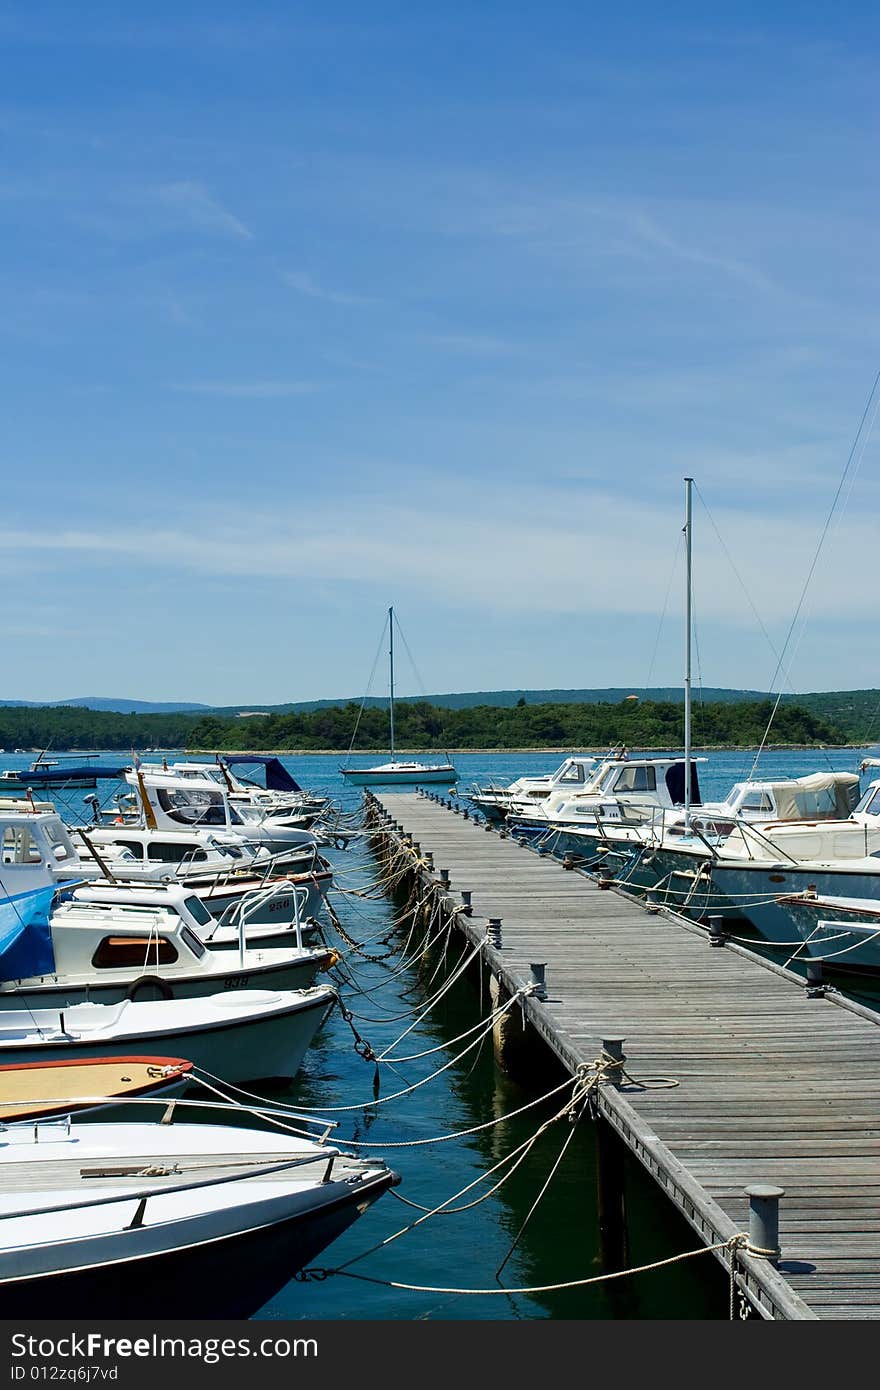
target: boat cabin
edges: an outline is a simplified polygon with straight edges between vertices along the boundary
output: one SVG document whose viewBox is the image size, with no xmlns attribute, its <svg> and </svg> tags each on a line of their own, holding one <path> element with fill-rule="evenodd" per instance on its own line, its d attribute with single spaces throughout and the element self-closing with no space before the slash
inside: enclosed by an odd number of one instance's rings
<svg viewBox="0 0 880 1390">
<path fill-rule="evenodd" d="M 0 861 L 3 885 L 9 895 L 54 883 L 82 878 L 90 872 L 85 873 L 72 837 L 51 803 L 17 799 L 0 799 Z"/>
<path fill-rule="evenodd" d="M 685 763 L 682 757 L 632 757 L 625 754 L 603 760 L 582 790 L 573 792 L 560 786 L 524 813 L 523 820 L 532 817 L 541 821 L 577 821 L 581 819 L 612 821 L 643 818 L 658 809 L 683 806 L 685 798 Z M 694 757 L 691 761 L 691 805 L 698 806 L 701 801 L 697 765 L 708 760 Z M 520 807 L 515 807 L 511 818 L 518 818 Z"/>
</svg>

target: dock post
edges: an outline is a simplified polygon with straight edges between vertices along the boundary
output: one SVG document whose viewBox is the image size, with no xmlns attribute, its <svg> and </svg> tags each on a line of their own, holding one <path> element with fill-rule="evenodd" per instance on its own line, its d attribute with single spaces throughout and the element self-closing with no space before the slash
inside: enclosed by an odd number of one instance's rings
<svg viewBox="0 0 880 1390">
<path fill-rule="evenodd" d="M 462 909 L 463 915 L 471 916 L 473 911 L 471 902 L 472 898 L 472 890 L 461 890 Z"/>
<path fill-rule="evenodd" d="M 425 867 L 428 872 L 433 872 L 434 868 L 434 859 L 433 852 L 429 851 L 425 851 L 422 857 L 424 861 Z"/>
<path fill-rule="evenodd" d="M 824 998 L 826 990 L 824 981 L 823 960 L 810 958 L 806 963 L 806 998 Z"/>
<path fill-rule="evenodd" d="M 709 943 L 710 947 L 723 947 L 726 943 L 726 935 L 723 928 L 724 927 L 722 915 L 713 914 L 708 917 L 709 927 Z"/>
<path fill-rule="evenodd" d="M 487 920 L 487 934 L 490 946 L 496 949 L 500 949 L 502 945 L 502 919 L 498 918 L 492 918 Z"/>
<path fill-rule="evenodd" d="M 534 987 L 534 996 L 542 1001 L 547 998 L 546 983 L 545 972 L 546 974 L 546 962 L 532 962 L 530 965 L 530 982 Z"/>
<path fill-rule="evenodd" d="M 602 1080 L 607 1084 L 619 1089 L 622 1082 L 622 1072 L 626 1059 L 623 1049 L 624 1035 L 612 1035 L 602 1040 L 602 1061 L 608 1065 L 608 1073 L 602 1076 Z"/>
<path fill-rule="evenodd" d="M 444 890 L 448 890 L 450 886 L 450 873 L 448 869 L 442 868 L 439 873 L 441 888 Z"/>
<path fill-rule="evenodd" d="M 597 1206 L 601 1268 L 604 1273 L 614 1273 L 626 1268 L 629 1264 L 628 1253 L 624 1173 L 625 1148 L 622 1141 L 610 1124 L 600 1116 L 596 1125 L 597 1183 Z M 617 1296 L 625 1296 L 625 1289 L 617 1289 Z M 630 1281 L 623 1280 L 624 1286 Z"/>
<path fill-rule="evenodd" d="M 784 1189 L 773 1185 L 753 1184 L 744 1189 L 749 1199 L 749 1231 L 747 1251 L 752 1255 L 766 1258 L 772 1263 L 778 1261 L 781 1253 L 779 1242 L 779 1200 L 784 1194 Z"/>
</svg>

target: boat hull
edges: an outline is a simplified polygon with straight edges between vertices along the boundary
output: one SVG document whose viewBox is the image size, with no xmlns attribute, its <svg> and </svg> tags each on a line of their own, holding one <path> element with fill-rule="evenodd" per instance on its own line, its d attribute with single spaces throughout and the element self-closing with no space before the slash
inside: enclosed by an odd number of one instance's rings
<svg viewBox="0 0 880 1390">
<path fill-rule="evenodd" d="M 10 1142 L 2 1164 L 0 1204 L 0 1295 L 5 1315 L 27 1318 L 56 1316 L 93 1318 L 97 1307 L 103 1317 L 249 1317 L 398 1180 L 381 1162 L 365 1164 L 293 1136 L 273 1136 L 244 1128 L 173 1123 L 167 1126 L 76 1125 L 74 1134 L 21 1131 Z M 146 1131 L 161 1128 L 167 1133 L 144 1147 Z M 41 1209 L 59 1206 L 64 1210 L 40 1214 Z M 100 1203 L 108 1194 L 120 1200 Z"/>
<path fill-rule="evenodd" d="M 438 783 L 451 784 L 458 780 L 458 773 L 452 766 L 430 768 L 421 769 L 399 769 L 385 770 L 380 768 L 359 770 L 353 769 L 342 769 L 342 775 L 352 785 L 412 785 L 428 783 Z"/>
<path fill-rule="evenodd" d="M 334 958 L 330 952 L 281 965 L 246 965 L 241 969 L 236 952 L 224 952 L 219 962 L 219 969 L 197 975 L 178 976 L 147 966 L 139 977 L 133 976 L 123 980 L 105 980 L 92 975 L 59 983 L 57 977 L 44 977 L 36 981 L 3 983 L 0 987 L 0 1008 L 17 1008 L 23 995 L 33 1007 L 56 1009 L 78 1002 L 117 1003 L 126 999 L 201 998 L 221 992 L 247 989 L 296 990 L 311 987 L 323 962 L 331 962 Z"/>
<path fill-rule="evenodd" d="M 229 1083 L 270 1079 L 290 1079 L 298 1073 L 306 1051 L 332 1008 L 336 998 L 329 990 L 318 990 L 313 1000 L 303 999 L 287 1010 L 225 1018 L 221 1009 L 197 1028 L 181 1027 L 170 1021 L 167 1030 L 153 1029 L 143 1037 L 118 1031 L 100 1041 L 85 1034 L 63 1038 L 48 1037 L 35 1044 L 6 1043 L 2 1037 L 2 1016 L 0 1012 L 0 1061 L 24 1064 L 60 1059 L 67 1061 L 91 1061 L 123 1055 L 145 1059 L 165 1050 L 184 1057 L 195 1066 Z"/>
</svg>

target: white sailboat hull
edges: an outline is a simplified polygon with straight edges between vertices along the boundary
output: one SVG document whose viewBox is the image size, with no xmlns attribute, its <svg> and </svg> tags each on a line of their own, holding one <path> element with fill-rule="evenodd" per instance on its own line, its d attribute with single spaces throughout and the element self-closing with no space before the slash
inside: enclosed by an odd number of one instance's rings
<svg viewBox="0 0 880 1390">
<path fill-rule="evenodd" d="M 343 775 L 352 785 L 392 784 L 453 783 L 459 778 L 456 770 L 451 764 L 427 766 L 416 764 L 391 764 L 367 769 L 341 769 Z"/>
</svg>

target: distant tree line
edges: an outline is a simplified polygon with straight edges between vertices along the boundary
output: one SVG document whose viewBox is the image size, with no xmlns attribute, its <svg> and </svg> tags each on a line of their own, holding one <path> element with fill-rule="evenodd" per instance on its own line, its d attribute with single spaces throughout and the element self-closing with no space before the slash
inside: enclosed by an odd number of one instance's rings
<svg viewBox="0 0 880 1390">
<path fill-rule="evenodd" d="M 406 703 L 395 708 L 395 739 L 397 747 L 415 749 L 537 747 L 597 747 L 622 742 L 630 746 L 669 747 L 680 745 L 683 737 L 683 707 L 681 703 L 625 701 L 613 704 L 519 704 L 511 708 L 477 706 L 461 709 L 439 708 L 423 702 Z M 188 746 L 194 749 L 321 749 L 348 750 L 358 717 L 358 706 L 352 703 L 310 711 L 231 720 L 208 716 L 198 719 L 190 731 Z M 752 746 L 760 742 L 773 708 L 769 701 L 698 704 L 694 710 L 694 741 L 703 744 Z M 847 742 L 839 727 L 795 705 L 782 705 L 776 713 L 771 734 L 773 744 L 835 745 Z M 388 710 L 365 708 L 361 713 L 353 751 L 388 747 Z"/>
<path fill-rule="evenodd" d="M 101 750 L 120 751 L 141 750 L 153 747 L 176 748 L 185 747 L 199 718 L 196 714 L 123 714 L 70 706 L 36 708 L 0 707 L 0 747 L 10 754 L 16 748 Z"/>
<path fill-rule="evenodd" d="M 194 750 L 349 749 L 360 706 L 355 702 L 308 711 L 246 718 L 198 714 L 122 714 L 69 706 L 36 708 L 0 707 L 0 748 L 105 750 L 125 753 L 153 748 L 189 748 Z M 555 747 L 596 748 L 621 742 L 633 747 L 680 747 L 683 735 L 682 703 L 625 700 L 618 703 L 529 705 L 523 700 L 514 707 L 478 706 L 457 709 L 436 707 L 424 702 L 401 703 L 395 710 L 396 745 L 402 749 Z M 712 745 L 753 746 L 760 742 L 772 710 L 771 702 L 694 703 L 693 742 Z M 782 704 L 776 712 L 769 739 L 773 744 L 832 745 L 858 741 L 864 736 L 851 710 L 847 720 L 826 717 L 795 704 Z M 388 745 L 388 709 L 366 707 L 361 713 L 354 750 L 383 749 Z"/>
</svg>

